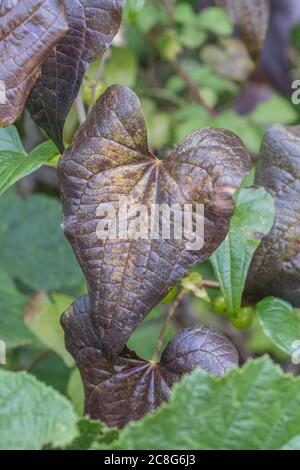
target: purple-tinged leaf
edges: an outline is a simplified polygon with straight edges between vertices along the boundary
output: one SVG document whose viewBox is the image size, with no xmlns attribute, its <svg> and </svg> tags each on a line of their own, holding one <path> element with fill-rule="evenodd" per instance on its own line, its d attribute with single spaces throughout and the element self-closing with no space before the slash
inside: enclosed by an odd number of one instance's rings
<svg viewBox="0 0 300 470">
<path fill-rule="evenodd" d="M 43 64 L 41 76 L 31 93 L 28 105 L 29 110 L 34 120 L 48 135 L 57 145 L 60 151 L 64 151 L 63 137 L 62 137 L 65 120 L 79 91 L 85 71 L 90 63 L 105 52 L 119 29 L 124 1 L 120 0 L 65 0 L 69 29 L 66 35 L 53 50 L 47 61 Z"/>
<path fill-rule="evenodd" d="M 93 323 L 102 334 L 103 346 L 108 354 L 116 354 L 122 351 L 130 335 L 150 310 L 166 296 L 168 289 L 176 283 L 190 267 L 209 258 L 226 236 L 234 206 L 233 195 L 251 166 L 250 158 L 240 139 L 230 131 L 208 128 L 197 131 L 179 143 L 167 159 L 159 160 L 149 151 L 145 124 L 138 99 L 132 91 L 124 87 L 114 86 L 109 88 L 96 105 L 92 113 L 77 134 L 72 145 L 63 155 L 58 166 L 61 193 L 63 204 L 63 228 L 73 248 L 87 279 L 91 302 L 91 314 Z M 200 248 L 189 250 L 186 239 L 175 239 L 172 228 L 170 239 L 159 238 L 135 239 L 135 235 L 126 239 L 117 238 L 104 240 L 97 237 L 97 227 L 101 219 L 98 209 L 108 204 L 115 210 L 117 219 L 120 215 L 119 206 L 119 197 L 125 197 L 131 207 L 135 204 L 143 204 L 149 212 L 153 204 L 179 204 L 182 209 L 186 203 L 204 205 L 204 245 Z"/>
<path fill-rule="evenodd" d="M 125 347 L 122 353 L 111 363 L 107 361 L 102 352 L 100 335 L 91 322 L 89 297 L 85 296 L 79 299 L 62 317 L 62 324 L 65 331 L 66 345 L 68 350 L 74 358 L 79 368 L 85 391 L 85 413 L 94 419 L 99 419 L 110 426 L 122 427 L 131 420 L 137 420 L 146 414 L 154 411 L 162 403 L 170 399 L 172 385 L 180 380 L 182 376 L 198 367 L 202 368 L 212 375 L 220 376 L 233 367 L 237 367 L 239 363 L 237 350 L 224 335 L 217 330 L 205 326 L 183 330 L 170 341 L 162 355 L 160 363 L 156 363 L 140 359 L 136 354 Z"/>
<path fill-rule="evenodd" d="M 68 28 L 63 2 L 59 0 L 2 0 L 0 6 L 0 55 L 1 59 L 0 66 L 0 127 L 8 126 L 19 117 L 24 107 L 27 98 L 40 73 L 40 67 L 48 56 L 55 45 L 65 34 Z"/>
</svg>

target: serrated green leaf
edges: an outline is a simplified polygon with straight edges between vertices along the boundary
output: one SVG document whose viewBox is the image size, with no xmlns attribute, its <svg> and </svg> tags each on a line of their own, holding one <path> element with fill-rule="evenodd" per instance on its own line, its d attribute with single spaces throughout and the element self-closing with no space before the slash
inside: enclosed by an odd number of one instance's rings
<svg viewBox="0 0 300 470">
<path fill-rule="evenodd" d="M 3 135 L 3 141 L 1 138 L 3 133 L 0 134 L 0 195 L 4 193 L 7 189 L 22 178 L 38 169 L 44 164 L 59 154 L 58 150 L 52 141 L 48 141 L 44 142 L 38 146 L 31 152 L 27 155 L 24 150 L 17 132 L 13 125 L 11 126 L 8 133 Z M 1 129 L 2 132 L 5 129 Z"/>
<path fill-rule="evenodd" d="M 295 360 L 300 362 L 300 321 L 299 310 L 295 309 L 287 302 L 281 299 L 273 297 L 269 297 L 264 299 L 257 304 L 256 311 L 261 325 L 266 336 L 279 348 L 292 356 L 295 355 Z"/>
<path fill-rule="evenodd" d="M 68 448 L 68 450 L 88 450 L 99 449 L 101 446 L 101 449 L 110 449 L 110 443 L 116 439 L 118 435 L 118 430 L 115 428 L 109 428 L 101 422 L 89 419 L 88 417 L 84 417 L 78 421 L 79 435 L 75 440 Z"/>
<path fill-rule="evenodd" d="M 76 421 L 76 416 L 69 402 L 57 392 L 37 380 L 31 374 L 20 372 L 11 372 L 0 370 L 0 449 L 11 450 L 37 450 L 42 448 L 46 445 L 60 446 L 64 446 L 73 440 L 77 436 Z"/>
<path fill-rule="evenodd" d="M 4 267 L 9 275 L 14 279 L 21 280 L 23 284 L 35 290 L 50 290 L 62 292 L 68 288 L 79 284 L 82 280 L 82 275 L 71 249 L 64 237 L 60 227 L 61 217 L 61 207 L 59 201 L 45 195 L 33 195 L 25 199 L 21 199 L 13 192 L 7 192 L 0 200 L 0 265 Z"/>
<path fill-rule="evenodd" d="M 14 284 L 8 275 L 4 270 L 0 269 L 0 341 L 4 341 L 7 349 L 29 344 L 32 340 L 32 336 L 23 321 L 23 312 L 26 299 L 16 288 Z"/>
<path fill-rule="evenodd" d="M 48 347 L 62 358 L 66 366 L 70 367 L 74 365 L 74 362 L 72 358 L 65 348 L 63 330 L 60 324 L 60 318 L 64 311 L 69 307 L 73 300 L 73 299 L 67 296 L 55 293 L 49 298 L 45 292 L 39 292 L 30 298 L 25 311 L 25 322 L 30 331 Z"/>
<path fill-rule="evenodd" d="M 100 435 L 103 430 L 104 426 L 101 422 L 88 419 L 89 418 L 82 418 L 78 423 L 79 435 L 71 445 L 70 444 L 69 450 L 89 450 L 92 444 L 98 440 L 99 440 Z"/>
<path fill-rule="evenodd" d="M 299 448 L 300 426 L 300 378 L 284 375 L 278 366 L 274 366 L 270 359 L 265 357 L 249 362 L 241 369 L 234 369 L 224 376 L 218 379 L 211 377 L 201 370 L 197 370 L 182 380 L 175 388 L 170 403 L 161 407 L 157 412 L 144 418 L 138 422 L 127 425 L 119 436 L 119 440 L 114 443 L 114 448 L 134 450 L 138 449 L 191 450 L 238 450 Z"/>
<path fill-rule="evenodd" d="M 253 254 L 260 244 L 262 238 L 271 230 L 273 223 L 275 214 L 274 201 L 270 194 L 263 188 L 244 188 L 239 191 L 235 197 L 236 205 L 234 214 L 231 220 L 229 233 L 224 241 L 213 255 L 211 260 L 225 299 L 226 307 L 228 314 L 233 317 L 237 316 L 240 310 L 242 296 L 248 271 Z"/>
</svg>

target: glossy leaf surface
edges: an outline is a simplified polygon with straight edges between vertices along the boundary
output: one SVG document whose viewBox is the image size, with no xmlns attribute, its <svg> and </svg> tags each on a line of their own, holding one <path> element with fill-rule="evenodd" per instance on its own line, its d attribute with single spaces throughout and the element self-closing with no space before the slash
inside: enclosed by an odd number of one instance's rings
<svg viewBox="0 0 300 470">
<path fill-rule="evenodd" d="M 238 366 L 238 354 L 235 348 L 225 336 L 217 330 L 205 326 L 183 330 L 170 341 L 163 353 L 159 364 L 141 359 L 132 351 L 126 348 L 113 363 L 108 362 L 103 355 L 101 348 L 101 338 L 94 328 L 91 321 L 89 300 L 87 296 L 79 299 L 62 317 L 62 323 L 66 337 L 66 347 L 75 359 L 80 371 L 85 390 L 85 411 L 92 419 L 99 419 L 111 426 L 122 427 L 129 421 L 138 419 L 148 413 L 152 412 L 163 402 L 169 400 L 172 385 L 180 380 L 184 374 L 190 372 L 198 366 L 216 376 L 220 376 L 233 367 Z"/>
<path fill-rule="evenodd" d="M 66 35 L 53 50 L 50 56 L 43 65 L 41 75 L 31 94 L 28 106 L 34 120 L 48 135 L 56 144 L 60 150 L 64 150 L 62 134 L 65 120 L 79 91 L 84 74 L 88 66 L 93 60 L 102 55 L 109 46 L 118 30 L 120 25 L 122 12 L 123 0 L 65 0 L 69 29 Z"/>
<path fill-rule="evenodd" d="M 233 195 L 250 168 L 250 158 L 241 141 L 236 135 L 227 130 L 206 128 L 195 132 L 178 144 L 167 159 L 161 161 L 153 155 L 148 148 L 145 124 L 138 99 L 134 93 L 125 87 L 113 86 L 108 89 L 78 133 L 72 145 L 63 155 L 58 166 L 64 216 L 63 227 L 66 235 L 69 239 L 86 277 L 91 299 L 91 314 L 94 325 L 102 334 L 103 346 L 109 356 L 121 352 L 132 332 L 152 308 L 158 304 L 189 267 L 206 260 L 225 238 L 234 206 Z M 167 204 L 169 208 L 175 203 L 180 205 L 180 210 L 187 204 L 198 204 L 204 206 L 204 220 L 200 221 L 204 229 L 204 245 L 196 230 L 200 244 L 195 249 L 184 238 L 176 239 L 174 235 L 174 217 L 170 223 L 170 237 L 157 236 L 157 231 L 148 230 L 150 224 L 147 215 L 153 204 Z M 142 204 L 147 213 L 142 222 L 136 226 L 136 217 L 132 225 L 126 223 L 127 234 L 123 237 L 120 230 L 106 239 L 99 238 L 98 228 L 103 218 L 101 212 L 109 206 L 109 228 L 116 218 L 123 224 L 125 219 L 120 204 L 120 197 L 126 199 L 128 219 L 136 213 L 136 204 Z M 146 225 L 147 233 L 143 232 Z"/>
<path fill-rule="evenodd" d="M 0 66 L 1 95 L 0 106 L 0 127 L 7 126 L 15 121 L 20 115 L 24 107 L 27 98 L 40 73 L 41 66 L 48 56 L 55 45 L 65 34 L 68 28 L 63 1 L 57 0 L 28 0 L 24 1 L 14 0 L 2 0 L 0 7 L 0 55 L 1 59 Z"/>
</svg>

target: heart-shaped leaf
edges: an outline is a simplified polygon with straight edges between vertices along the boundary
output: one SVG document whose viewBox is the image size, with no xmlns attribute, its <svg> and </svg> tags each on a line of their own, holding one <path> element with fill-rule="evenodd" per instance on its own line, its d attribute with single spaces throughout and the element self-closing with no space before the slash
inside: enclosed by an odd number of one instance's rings
<svg viewBox="0 0 300 470">
<path fill-rule="evenodd" d="M 0 128 L 12 123 L 20 116 L 30 91 L 38 77 L 41 66 L 55 45 L 65 34 L 68 27 L 63 2 L 59 0 L 28 0 L 24 1 L 10 0 L 2 0 L 0 7 L 0 18 L 1 22 L 0 35 L 0 55 L 1 59 L 0 68 Z"/>
<path fill-rule="evenodd" d="M 299 218 L 300 210 L 300 126 L 288 127 L 280 125 L 275 125 L 270 128 L 266 135 L 262 144 L 261 157 L 257 169 L 255 183 L 266 187 L 274 197 L 276 210 L 274 226 L 268 236 L 264 238 L 259 248 L 254 255 L 250 269 L 247 282 L 246 297 L 253 302 L 268 296 L 281 297 L 296 306 L 300 306 L 300 222 Z"/>
<path fill-rule="evenodd" d="M 107 354 L 116 354 L 122 351 L 132 332 L 152 308 L 166 296 L 168 289 L 176 283 L 190 267 L 207 259 L 225 238 L 234 206 L 233 195 L 250 168 L 250 158 L 240 139 L 230 131 L 206 128 L 195 132 L 179 144 L 166 160 L 158 160 L 148 148 L 145 124 L 136 95 L 126 87 L 114 86 L 108 89 L 76 136 L 72 145 L 63 155 L 58 166 L 64 215 L 63 226 L 66 235 L 70 241 L 86 277 L 91 299 L 91 314 L 94 325 L 101 331 L 103 344 Z M 186 239 L 177 239 L 174 233 L 175 217 L 170 220 L 170 236 L 156 238 L 146 224 L 147 216 L 154 206 L 164 204 L 171 208 L 175 202 L 178 213 L 185 204 L 198 204 L 204 206 L 204 221 L 199 219 L 200 225 L 204 225 L 204 245 L 191 251 Z M 123 209 L 120 204 L 120 197 L 128 201 L 130 217 L 137 204 L 146 209 L 146 215 L 141 223 L 143 233 L 137 234 L 138 228 L 134 227 L 125 240 L 121 230 L 115 236 L 103 239 L 99 236 L 98 227 L 103 221 L 102 210 L 114 210 L 120 226 L 124 224 Z M 161 224 L 163 217 L 160 211 L 159 216 Z"/>
<path fill-rule="evenodd" d="M 65 120 L 78 93 L 82 82 L 83 76 L 88 66 L 93 60 L 102 55 L 109 46 L 118 30 L 120 25 L 124 0 L 65 0 L 69 29 L 66 35 L 53 50 L 50 56 L 43 65 L 41 76 L 33 89 L 28 102 L 28 108 L 34 120 L 48 135 L 57 145 L 60 151 L 64 150 L 62 134 Z"/>
<path fill-rule="evenodd" d="M 153 411 L 163 402 L 169 399 L 172 385 L 180 380 L 183 375 L 199 366 L 215 376 L 220 376 L 233 367 L 238 366 L 238 354 L 236 349 L 224 335 L 217 330 L 208 327 L 190 328 L 182 331 L 172 339 L 164 351 L 158 364 L 141 359 L 133 352 L 125 348 L 119 357 L 112 363 L 108 362 L 103 355 L 100 336 L 93 326 L 90 315 L 90 304 L 89 297 L 85 296 L 76 301 L 62 317 L 62 324 L 65 331 L 66 347 L 75 359 L 80 371 L 85 391 L 85 411 L 92 419 L 99 419 L 111 426 L 121 427 L 131 420 L 136 420 L 148 413 Z"/>
<path fill-rule="evenodd" d="M 256 60 L 258 59 L 262 46 L 264 42 L 269 22 L 270 9 L 269 0 L 215 0 L 218 5 L 223 6 L 231 18 L 239 33 L 246 45 L 252 57 Z"/>
</svg>

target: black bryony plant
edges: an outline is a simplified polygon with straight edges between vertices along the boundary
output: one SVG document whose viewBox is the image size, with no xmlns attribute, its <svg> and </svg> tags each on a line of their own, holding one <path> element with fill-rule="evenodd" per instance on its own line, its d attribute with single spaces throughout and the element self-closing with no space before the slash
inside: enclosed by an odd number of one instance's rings
<svg viewBox="0 0 300 470">
<path fill-rule="evenodd" d="M 66 347 L 75 359 L 80 371 L 85 393 L 85 413 L 95 419 L 99 419 L 110 426 L 122 427 L 132 420 L 137 420 L 146 414 L 154 411 L 161 404 L 169 399 L 171 394 L 171 388 L 185 374 L 199 367 L 216 376 L 220 376 L 233 367 L 237 367 L 239 363 L 237 350 L 223 334 L 214 328 L 204 327 L 184 329 L 172 339 L 163 352 L 159 363 L 143 360 L 125 346 L 122 352 L 112 361 L 108 361 L 103 353 L 101 336 L 91 321 L 91 309 L 89 297 L 82 297 L 62 316 L 62 324 L 65 331 Z"/>
<path fill-rule="evenodd" d="M 30 331 L 20 345 L 27 344 L 28 336 L 42 327 L 35 321 L 43 307 L 55 304 L 61 317 L 61 327 L 53 343 L 43 333 L 39 335 L 49 348 L 62 356 L 66 367 L 78 366 L 84 390 L 85 414 L 110 426 L 120 428 L 153 412 L 163 403 L 170 401 L 173 386 L 198 367 L 214 377 L 203 373 L 200 388 L 206 383 L 204 397 L 212 391 L 223 398 L 222 382 L 227 376 L 214 380 L 240 365 L 238 345 L 242 364 L 251 356 L 244 344 L 245 337 L 231 326 L 242 329 L 251 325 L 257 301 L 257 316 L 266 335 L 284 352 L 295 355 L 300 333 L 298 313 L 293 307 L 300 307 L 300 126 L 275 125 L 269 128 L 264 137 L 258 163 L 248 188 L 253 162 L 241 139 L 232 131 L 222 128 L 206 127 L 196 130 L 180 141 L 164 159 L 157 158 L 148 142 L 147 128 L 139 99 L 130 88 L 116 84 L 108 87 L 92 108 L 97 96 L 92 101 L 84 118 L 69 147 L 65 149 L 63 134 L 66 119 L 80 91 L 87 67 L 108 49 L 119 30 L 125 0 L 2 0 L 0 6 L 0 84 L 5 83 L 5 103 L 0 102 L 0 127 L 6 127 L 15 122 L 27 107 L 34 121 L 51 139 L 26 154 L 15 127 L 8 128 L 7 141 L 0 149 L 0 195 L 19 179 L 58 156 L 58 148 L 62 155 L 57 165 L 60 194 L 63 208 L 62 228 L 82 269 L 87 285 L 87 293 L 68 306 L 76 296 L 59 306 L 44 291 L 35 292 L 27 303 L 25 321 Z M 151 29 L 146 33 L 150 46 L 161 48 L 157 54 L 176 75 L 169 75 L 167 93 L 150 71 L 149 75 L 156 88 L 151 93 L 168 102 L 168 106 L 181 107 L 181 99 L 172 88 L 181 87 L 201 107 L 211 126 L 221 124 L 218 102 L 223 77 L 217 76 L 216 106 L 210 107 L 198 85 L 189 76 L 189 60 L 183 66 L 176 64 L 176 40 L 180 38 L 180 52 L 191 40 L 187 26 L 189 20 L 197 30 L 200 13 L 184 1 L 177 13 L 170 8 L 156 21 L 168 30 L 157 42 Z M 200 247 L 187 247 L 187 239 L 175 237 L 175 217 L 170 218 L 169 237 L 149 236 L 99 237 L 98 227 L 103 215 L 99 208 L 110 207 L 118 220 L 122 198 L 133 207 L 143 206 L 149 215 L 153 206 L 203 206 L 204 241 Z M 289 395 L 279 371 L 269 362 L 251 361 L 254 373 L 247 376 L 247 369 L 233 370 L 228 376 L 225 403 L 229 402 L 229 413 L 225 409 L 220 428 L 230 424 L 232 436 L 226 445 L 235 447 L 238 441 L 232 421 L 246 401 L 249 388 L 264 389 L 266 383 L 278 382 L 278 392 L 268 400 L 276 404 L 272 432 L 264 425 L 267 413 L 259 414 L 257 440 L 265 433 L 266 442 L 276 441 L 285 428 L 287 436 L 277 447 L 289 448 L 299 443 L 299 431 L 291 432 L 286 420 L 298 406 L 295 398 L 287 407 L 286 396 L 297 396 L 296 384 Z M 187 291 L 207 302 L 235 345 L 220 330 L 203 325 L 186 328 L 183 323 L 161 354 L 164 329 L 171 317 L 167 315 L 153 358 L 148 361 L 127 346 L 133 334 L 150 312 L 175 290 L 172 315 Z M 225 36 L 224 44 L 233 42 L 255 68 L 268 28 L 270 13 L 270 0 L 211 0 L 227 12 L 214 7 L 207 15 L 221 14 L 234 39 Z M 210 259 L 216 275 L 205 282 L 199 272 L 188 273 L 190 269 Z M 18 293 L 23 309 L 25 294 L 17 292 L 15 284 L 20 281 L 18 269 L 10 277 L 3 275 L 5 289 Z M 205 45 L 210 35 L 217 44 L 218 32 L 207 18 L 198 42 Z M 49 438 L 49 425 L 38 444 L 62 443 Z M 227 79 L 224 94 L 234 95 L 235 85 Z M 232 393 L 231 379 L 241 384 L 237 393 Z M 221 295 L 208 295 L 206 289 L 216 289 Z M 219 431 L 220 446 L 227 442 Z M 186 107 L 190 113 L 195 103 L 188 102 Z M 162 226 L 163 214 L 159 212 L 158 226 Z M 289 317 L 281 335 L 280 325 Z M 64 428 L 54 422 L 61 435 Z M 251 401 L 249 413 L 253 415 L 254 406 Z M 265 382 L 264 368 L 270 372 Z M 246 412 L 241 419 L 250 421 Z M 211 444 L 207 441 L 202 445 L 207 449 Z M 74 413 L 69 403 L 71 420 Z M 196 372 L 191 379 L 198 380 Z M 212 409 L 218 420 L 220 415 Z"/>
<path fill-rule="evenodd" d="M 108 423 L 123 424 L 130 418 L 136 418 L 154 408 L 169 396 L 169 388 L 174 379 L 163 359 L 186 347 L 195 353 L 191 355 L 187 352 L 182 366 L 174 358 L 172 370 L 177 378 L 196 366 L 205 364 L 208 371 L 218 374 L 238 361 L 233 346 L 213 330 L 193 330 L 181 335 L 167 348 L 158 367 L 139 359 L 125 347 L 132 333 L 154 306 L 158 304 L 190 267 L 208 259 L 227 235 L 230 220 L 234 207 L 233 195 L 250 169 L 251 160 L 240 139 L 232 132 L 222 129 L 204 129 L 197 131 L 177 145 L 167 159 L 159 160 L 148 148 L 146 128 L 137 96 L 127 87 L 113 86 L 106 91 L 76 135 L 73 143 L 60 159 L 58 170 L 63 208 L 63 228 L 87 279 L 89 298 L 79 300 L 63 318 L 68 348 L 80 368 L 86 392 L 86 409 L 92 417 L 99 417 Z M 132 205 L 142 203 L 150 209 L 151 204 L 203 204 L 205 212 L 204 230 L 205 236 L 204 246 L 199 251 L 188 251 L 185 240 L 144 239 L 101 239 L 97 238 L 98 206 L 109 202 L 118 213 L 119 196 L 126 197 Z M 133 401 L 126 405 L 127 415 L 123 417 L 124 407 L 114 407 L 119 397 L 103 386 L 91 391 L 95 383 L 110 371 L 112 381 L 121 386 L 124 368 L 134 365 L 140 370 L 142 362 L 147 372 L 140 384 L 148 383 L 152 373 L 163 375 L 165 387 L 149 392 L 152 397 L 149 404 L 138 404 Z M 126 392 L 131 398 L 137 372 L 132 372 L 134 381 Z M 219 370 L 216 366 L 218 359 L 225 361 Z M 138 386 L 134 395 L 141 393 Z M 214 347 L 218 358 L 214 359 Z M 211 361 L 207 359 L 211 352 Z"/>
</svg>

